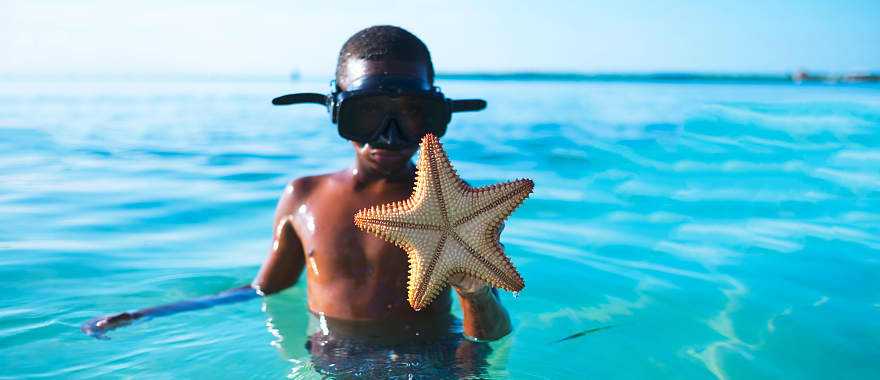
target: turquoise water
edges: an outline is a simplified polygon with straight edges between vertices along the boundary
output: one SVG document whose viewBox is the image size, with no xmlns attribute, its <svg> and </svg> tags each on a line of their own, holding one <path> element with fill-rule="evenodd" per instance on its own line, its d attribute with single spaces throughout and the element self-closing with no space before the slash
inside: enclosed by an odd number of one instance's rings
<svg viewBox="0 0 880 380">
<path fill-rule="evenodd" d="M 679 379 L 880 378 L 880 87 L 645 83 L 447 82 L 441 84 L 449 96 L 484 96 L 491 104 L 486 112 L 457 116 L 443 141 L 461 176 L 476 185 L 525 176 L 535 180 L 536 192 L 509 220 L 501 240 L 528 284 L 517 298 L 501 293 L 516 327 L 512 335 L 493 344 L 487 375 L 502 378 L 675 378 Z M 210 294 L 250 282 L 269 248 L 274 204 L 287 182 L 294 177 L 340 169 L 352 163 L 352 148 L 338 137 L 320 107 L 272 108 L 268 100 L 289 90 L 326 90 L 324 82 L 8 82 L 0 86 L 0 367 L 0 378 L 315 378 L 304 344 L 309 323 L 303 282 L 278 296 L 155 319 L 110 332 L 111 340 L 97 340 L 80 333 L 79 324 L 95 316 Z M 598 327 L 611 327 L 558 343 L 563 337 Z"/>
</svg>

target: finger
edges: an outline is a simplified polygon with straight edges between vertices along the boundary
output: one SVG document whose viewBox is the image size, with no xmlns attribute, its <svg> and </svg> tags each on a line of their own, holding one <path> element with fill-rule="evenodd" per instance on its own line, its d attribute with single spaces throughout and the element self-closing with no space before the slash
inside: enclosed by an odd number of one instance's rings
<svg viewBox="0 0 880 380">
<path fill-rule="evenodd" d="M 464 273 L 460 273 L 461 278 L 456 285 L 459 291 L 467 293 L 473 293 L 478 291 L 489 286 L 486 282 L 478 278 L 471 275 Z"/>
</svg>

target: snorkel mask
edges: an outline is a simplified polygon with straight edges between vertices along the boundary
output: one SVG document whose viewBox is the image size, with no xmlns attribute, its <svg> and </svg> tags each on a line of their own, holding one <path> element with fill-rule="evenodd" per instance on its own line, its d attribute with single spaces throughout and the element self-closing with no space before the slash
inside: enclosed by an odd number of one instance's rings
<svg viewBox="0 0 880 380">
<path fill-rule="evenodd" d="M 454 100 L 445 97 L 438 87 L 432 85 L 422 78 L 382 74 L 364 76 L 351 83 L 347 91 L 341 91 L 331 81 L 334 91 L 328 95 L 313 93 L 299 93 L 280 96 L 272 100 L 273 105 L 286 105 L 308 103 L 325 105 L 331 115 L 332 122 L 337 125 L 339 135 L 347 139 L 382 149 L 397 150 L 416 146 L 425 134 L 431 133 L 439 137 L 444 134 L 453 112 L 480 111 L 486 107 L 486 101 L 478 99 Z"/>
</svg>

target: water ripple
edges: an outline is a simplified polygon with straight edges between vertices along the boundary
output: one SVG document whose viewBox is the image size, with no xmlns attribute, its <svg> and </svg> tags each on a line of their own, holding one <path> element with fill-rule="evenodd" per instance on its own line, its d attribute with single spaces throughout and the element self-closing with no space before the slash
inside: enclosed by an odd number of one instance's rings
<svg viewBox="0 0 880 380">
<path fill-rule="evenodd" d="M 488 377 L 533 378 L 615 377 L 636 378 L 877 378 L 880 290 L 880 139 L 880 90 L 869 86 L 767 86 L 586 83 L 447 82 L 442 88 L 453 97 L 485 96 L 491 106 L 484 112 L 456 115 L 443 141 L 461 176 L 476 186 L 523 176 L 535 180 L 535 193 L 509 220 L 501 240 L 528 284 L 518 298 L 501 293 L 515 323 L 514 334 L 493 345 Z M 342 169 L 352 163 L 352 146 L 339 138 L 323 109 L 271 106 L 268 99 L 280 93 L 325 88 L 324 82 L 161 82 L 137 83 L 10 83 L 0 87 L 0 209 L 0 228 L 0 352 L 4 378 L 154 377 L 159 378 L 249 378 L 306 377 L 315 375 L 305 344 L 305 283 L 269 299 L 262 311 L 257 303 L 229 305 L 135 325 L 101 342 L 83 336 L 76 326 L 95 315 L 153 305 L 216 292 L 251 281 L 269 247 L 275 201 L 291 178 Z M 613 325 L 613 329 L 547 345 L 575 332 Z"/>
</svg>

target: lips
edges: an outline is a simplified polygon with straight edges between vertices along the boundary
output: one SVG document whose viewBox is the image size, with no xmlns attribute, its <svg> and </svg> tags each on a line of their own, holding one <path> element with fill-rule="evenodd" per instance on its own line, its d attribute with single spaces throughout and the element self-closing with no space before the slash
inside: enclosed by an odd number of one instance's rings
<svg viewBox="0 0 880 380">
<path fill-rule="evenodd" d="M 397 161 L 406 158 L 406 155 L 402 151 L 398 151 L 379 149 L 374 149 L 370 152 L 370 156 L 374 159 L 378 161 Z"/>
<path fill-rule="evenodd" d="M 396 150 L 374 149 L 369 153 L 374 157 L 380 157 L 395 158 L 404 157 L 403 151 Z"/>
<path fill-rule="evenodd" d="M 390 164 L 398 164 L 409 159 L 413 153 L 410 153 L 405 150 L 389 150 L 376 148 L 372 148 L 369 153 L 370 158 L 377 163 L 381 165 Z"/>
</svg>

